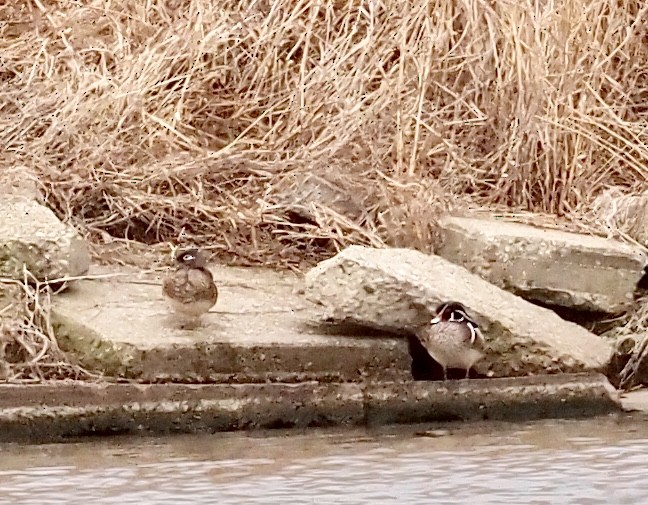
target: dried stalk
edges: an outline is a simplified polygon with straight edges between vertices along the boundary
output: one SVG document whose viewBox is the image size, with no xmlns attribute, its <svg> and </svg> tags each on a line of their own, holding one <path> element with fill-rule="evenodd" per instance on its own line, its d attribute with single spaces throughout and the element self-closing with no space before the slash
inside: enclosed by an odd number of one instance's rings
<svg viewBox="0 0 648 505">
<path fill-rule="evenodd" d="M 574 227 L 593 198 L 607 187 L 618 186 L 635 192 L 648 189 L 648 85 L 647 4 L 638 0 L 617 1 L 495 2 L 413 1 L 281 2 L 195 0 L 103 3 L 99 1 L 46 3 L 23 0 L 0 4 L 0 81 L 0 169 L 35 173 L 48 205 L 98 238 L 107 236 L 135 239 L 152 245 L 163 242 L 199 244 L 237 263 L 287 266 L 317 261 L 350 244 L 404 244 L 428 250 L 437 210 L 451 205 L 499 206 L 510 211 L 530 211 L 566 216 Z M 315 211 L 299 197 L 306 177 L 314 175 L 339 189 L 339 195 L 361 210 L 360 214 L 313 195 L 328 191 L 325 184 L 309 192 Z"/>
<path fill-rule="evenodd" d="M 40 382 L 52 379 L 75 379 L 96 380 L 102 377 L 93 373 L 76 364 L 59 348 L 51 320 L 51 303 L 52 289 L 45 283 L 41 283 L 25 269 L 22 281 L 0 277 L 0 285 L 5 292 L 9 291 L 13 293 L 12 301 L 4 308 L 0 326 L 0 378 L 12 382 Z"/>
</svg>

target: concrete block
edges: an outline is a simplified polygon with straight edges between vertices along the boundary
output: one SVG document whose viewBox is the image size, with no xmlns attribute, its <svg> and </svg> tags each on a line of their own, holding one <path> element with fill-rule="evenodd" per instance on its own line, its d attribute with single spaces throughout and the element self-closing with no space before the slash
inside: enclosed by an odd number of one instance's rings
<svg viewBox="0 0 648 505">
<path fill-rule="evenodd" d="M 90 258 L 87 245 L 74 228 L 61 222 L 51 210 L 33 200 L 23 196 L 16 196 L 5 194 L 0 199 L 0 276 L 23 280 L 23 267 L 27 268 L 37 279 L 43 281 L 84 274 L 89 270 Z"/>
<path fill-rule="evenodd" d="M 440 256 L 467 269 L 494 284 L 529 300 L 579 310 L 610 313 L 618 313 L 627 310 L 633 301 L 633 294 L 648 262 L 648 258 L 641 248 L 610 239 L 536 227 L 528 225 L 487 219 L 455 217 L 445 217 L 439 221 L 441 244 L 435 252 Z"/>
</svg>

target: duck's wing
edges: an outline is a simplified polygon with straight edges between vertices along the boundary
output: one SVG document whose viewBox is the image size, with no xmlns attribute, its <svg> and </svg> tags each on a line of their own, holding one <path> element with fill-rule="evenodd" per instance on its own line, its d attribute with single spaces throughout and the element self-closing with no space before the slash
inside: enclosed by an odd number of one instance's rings
<svg viewBox="0 0 648 505">
<path fill-rule="evenodd" d="M 201 268 L 202 269 L 191 269 L 188 273 L 188 290 L 191 290 L 192 294 L 194 300 L 209 300 L 215 303 L 217 299 L 218 293 L 217 287 L 214 282 L 211 272 L 209 270 Z"/>
<path fill-rule="evenodd" d="M 416 331 L 415 336 L 423 348 L 427 351 L 430 356 L 434 358 L 434 352 L 438 345 L 440 335 L 438 325 L 431 325 Z"/>
<path fill-rule="evenodd" d="M 164 295 L 172 299 L 181 300 L 183 296 L 184 288 L 187 282 L 187 271 L 184 269 L 179 269 L 168 274 L 164 279 L 162 289 Z"/>
<path fill-rule="evenodd" d="M 206 270 L 198 269 L 180 269 L 167 276 L 163 282 L 163 293 L 168 297 L 181 303 L 189 304 L 199 300 L 208 299 L 216 300 L 217 294 L 217 290 L 210 272 Z"/>
</svg>

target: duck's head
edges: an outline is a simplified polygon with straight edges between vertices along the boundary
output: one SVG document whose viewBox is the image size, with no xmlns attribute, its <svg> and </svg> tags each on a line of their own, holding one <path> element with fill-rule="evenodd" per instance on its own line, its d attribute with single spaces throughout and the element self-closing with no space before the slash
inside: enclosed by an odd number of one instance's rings
<svg viewBox="0 0 648 505">
<path fill-rule="evenodd" d="M 187 250 L 183 251 L 179 251 L 176 255 L 176 261 L 180 266 L 188 268 L 206 268 L 206 260 L 203 254 L 199 249 L 194 248 Z"/>
<path fill-rule="evenodd" d="M 470 323 L 475 327 L 478 326 L 473 319 L 468 316 L 465 306 L 459 302 L 453 301 L 448 301 L 438 305 L 435 311 L 436 315 L 431 321 L 431 324 L 437 324 L 443 322 Z"/>
</svg>

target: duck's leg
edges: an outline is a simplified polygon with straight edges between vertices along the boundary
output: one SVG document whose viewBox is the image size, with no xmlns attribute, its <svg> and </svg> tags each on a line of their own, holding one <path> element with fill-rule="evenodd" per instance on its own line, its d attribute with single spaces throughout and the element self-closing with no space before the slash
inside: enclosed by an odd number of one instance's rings
<svg viewBox="0 0 648 505">
<path fill-rule="evenodd" d="M 443 370 L 443 378 L 444 380 L 448 380 L 447 369 L 444 365 Z"/>
<path fill-rule="evenodd" d="M 468 379 L 470 378 L 470 368 L 467 368 L 466 371 L 465 378 Z"/>
</svg>

